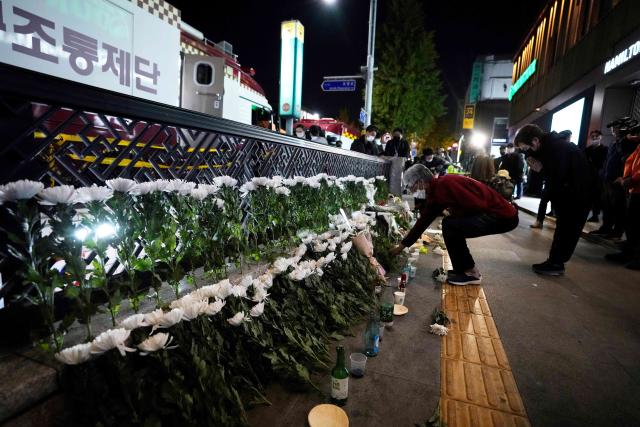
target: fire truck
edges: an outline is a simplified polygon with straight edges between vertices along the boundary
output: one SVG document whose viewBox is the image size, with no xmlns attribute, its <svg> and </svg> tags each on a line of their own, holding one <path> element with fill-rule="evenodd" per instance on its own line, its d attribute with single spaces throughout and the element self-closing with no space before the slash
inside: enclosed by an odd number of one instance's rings
<svg viewBox="0 0 640 427">
<path fill-rule="evenodd" d="M 201 32 L 182 21 L 179 10 L 163 0 L 77 0 L 55 1 L 29 0 L 1 0 L 0 5 L 0 62 L 61 78 L 170 105 L 177 106 L 248 124 L 267 126 L 272 110 L 263 90 L 254 78 L 255 72 L 252 68 L 242 67 L 229 42 L 212 43 Z"/>
</svg>

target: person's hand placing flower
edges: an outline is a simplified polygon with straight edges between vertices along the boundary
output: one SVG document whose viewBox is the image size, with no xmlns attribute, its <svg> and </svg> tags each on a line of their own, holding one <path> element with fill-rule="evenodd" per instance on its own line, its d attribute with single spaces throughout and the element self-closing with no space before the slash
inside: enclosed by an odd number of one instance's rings
<svg viewBox="0 0 640 427">
<path fill-rule="evenodd" d="M 405 246 L 401 244 L 398 244 L 389 251 L 390 255 L 394 256 L 398 256 L 405 248 Z"/>
</svg>

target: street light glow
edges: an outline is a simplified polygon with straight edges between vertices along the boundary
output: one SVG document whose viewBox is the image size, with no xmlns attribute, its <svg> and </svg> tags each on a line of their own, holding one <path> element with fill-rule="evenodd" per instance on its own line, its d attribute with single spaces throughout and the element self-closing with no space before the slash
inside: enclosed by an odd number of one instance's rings
<svg viewBox="0 0 640 427">
<path fill-rule="evenodd" d="M 116 230 L 114 226 L 108 223 L 104 223 L 99 225 L 96 229 L 95 233 L 97 239 L 102 239 L 114 236 L 116 234 Z"/>
<path fill-rule="evenodd" d="M 325 4 L 330 5 L 334 5 L 336 2 L 336 0 L 323 0 Z"/>
<path fill-rule="evenodd" d="M 471 136 L 471 145 L 474 147 L 479 148 L 485 145 L 488 140 L 488 139 L 487 135 L 481 132 L 474 132 Z"/>
</svg>

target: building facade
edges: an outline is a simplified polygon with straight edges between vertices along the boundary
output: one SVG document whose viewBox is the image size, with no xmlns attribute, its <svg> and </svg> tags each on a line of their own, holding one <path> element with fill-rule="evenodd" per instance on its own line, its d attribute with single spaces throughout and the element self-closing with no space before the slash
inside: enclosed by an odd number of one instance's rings
<svg viewBox="0 0 640 427">
<path fill-rule="evenodd" d="M 561 131 L 567 129 L 572 131 L 572 142 L 584 146 L 590 130 L 598 129 L 604 133 L 604 142 L 608 144 L 613 138 L 606 128 L 606 124 L 622 116 L 632 116 L 640 120 L 640 0 L 552 0 L 545 7 L 530 30 L 513 62 L 512 88 L 509 97 L 511 101 L 509 132 L 511 137 L 524 124 L 535 123 L 547 130 Z"/>
<path fill-rule="evenodd" d="M 508 95 L 511 87 L 513 63 L 510 58 L 493 55 L 484 55 L 477 58 L 474 62 L 470 82 L 465 99 L 465 117 L 462 124 L 464 138 L 463 145 L 470 144 L 462 150 L 470 154 L 474 151 L 497 152 L 498 147 L 507 143 L 508 129 L 508 121 L 510 104 L 508 100 Z"/>
</svg>

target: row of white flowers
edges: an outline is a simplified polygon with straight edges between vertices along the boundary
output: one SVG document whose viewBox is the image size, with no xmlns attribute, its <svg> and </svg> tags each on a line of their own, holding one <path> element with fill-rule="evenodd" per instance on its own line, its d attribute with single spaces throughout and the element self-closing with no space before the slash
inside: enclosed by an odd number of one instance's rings
<svg viewBox="0 0 640 427">
<path fill-rule="evenodd" d="M 107 200 L 112 197 L 114 192 L 128 193 L 134 195 L 144 195 L 156 192 L 171 192 L 183 195 L 189 195 L 197 199 L 202 200 L 209 196 L 214 196 L 224 187 L 235 188 L 238 184 L 237 180 L 228 176 L 215 177 L 212 184 L 198 184 L 177 179 L 173 180 L 159 180 L 148 182 L 138 183 L 130 179 L 118 178 L 106 181 L 106 186 L 95 186 L 76 188 L 67 184 L 46 189 L 42 183 L 28 180 L 21 180 L 0 186 L 0 204 L 6 201 L 26 200 L 36 197 L 41 205 L 73 204 Z M 271 178 L 263 177 L 256 177 L 241 186 L 240 190 L 243 195 L 262 187 L 274 189 L 277 193 L 288 196 L 290 192 L 289 188 L 299 184 L 313 188 L 320 188 L 322 181 L 329 186 L 337 185 L 341 189 L 348 182 L 362 183 L 372 198 L 375 191 L 374 184 L 376 180 L 386 180 L 383 176 L 367 179 L 351 175 L 342 178 L 338 178 L 324 174 L 320 174 L 307 178 L 299 176 L 289 179 L 277 176 Z M 220 209 L 222 200 L 217 199 L 216 203 Z"/>
<path fill-rule="evenodd" d="M 201 287 L 172 302 L 169 311 L 158 309 L 148 313 L 132 315 L 120 322 L 119 328 L 107 330 L 95 338 L 92 342 L 75 345 L 59 352 L 55 356 L 60 362 L 71 365 L 80 364 L 90 359 L 92 355 L 98 355 L 115 348 L 124 356 L 128 352 L 139 351 L 142 356 L 163 349 L 171 348 L 172 337 L 167 333 L 161 332 L 153 333 L 158 329 L 169 328 L 183 321 L 190 321 L 200 316 L 214 316 L 221 312 L 228 298 L 249 299 L 248 290 L 253 287 L 253 296 L 250 300 L 255 303 L 247 314 L 242 310 L 226 320 L 232 326 L 239 326 L 253 318 L 259 317 L 263 314 L 265 302 L 269 295 L 268 290 L 272 287 L 274 276 L 288 273 L 287 277 L 298 282 L 312 275 L 322 276 L 324 268 L 333 262 L 339 255 L 345 261 L 352 246 L 350 239 L 355 231 L 364 229 L 363 224 L 372 225 L 376 220 L 359 212 L 354 212 L 351 221 L 342 216 L 333 216 L 331 225 L 332 229 L 320 235 L 303 230 L 297 234 L 302 241 L 290 258 L 277 258 L 264 274 L 255 278 L 250 275 L 245 275 L 235 283 L 225 279 L 217 283 Z M 134 329 L 151 327 L 151 336 L 137 345 L 137 349 L 127 346 L 127 340 Z M 317 260 L 301 260 L 310 249 L 315 253 L 327 253 Z"/>
</svg>

